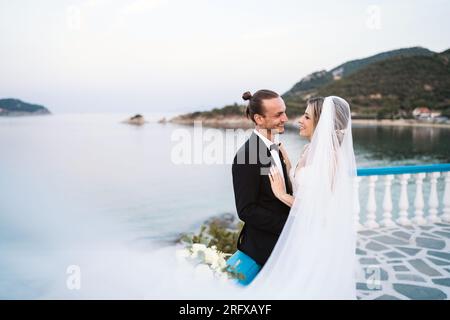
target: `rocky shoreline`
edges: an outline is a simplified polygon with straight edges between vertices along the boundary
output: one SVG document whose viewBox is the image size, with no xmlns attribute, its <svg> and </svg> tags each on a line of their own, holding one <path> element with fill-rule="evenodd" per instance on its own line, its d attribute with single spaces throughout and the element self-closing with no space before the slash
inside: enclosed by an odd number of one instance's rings
<svg viewBox="0 0 450 320">
<path fill-rule="evenodd" d="M 51 112 L 43 111 L 38 111 L 36 112 L 2 112 L 0 113 L 0 117 L 5 117 L 3 118 L 12 117 L 16 117 L 35 116 L 44 116 L 51 115 Z"/>
<path fill-rule="evenodd" d="M 253 128 L 254 126 L 253 122 L 241 116 L 216 117 L 212 118 L 208 117 L 199 117 L 191 118 L 180 116 L 168 120 L 168 122 L 177 124 L 188 125 L 193 125 L 197 122 L 201 122 L 202 125 L 211 127 L 224 128 L 242 128 L 244 129 Z"/>
<path fill-rule="evenodd" d="M 204 126 L 219 128 L 229 128 L 236 129 L 240 128 L 245 129 L 253 128 L 254 126 L 253 122 L 240 116 L 230 116 L 228 117 L 214 117 L 216 118 L 199 117 L 191 118 L 179 117 L 171 118 L 168 122 L 176 124 L 189 125 L 194 125 L 194 123 L 199 122 Z M 403 126 L 426 127 L 450 128 L 450 123 L 437 123 L 412 119 L 400 119 L 396 120 L 384 119 L 379 120 L 371 119 L 352 119 L 353 125 L 374 126 Z M 298 128 L 298 121 L 299 117 L 288 121 L 286 125 L 287 128 Z"/>
</svg>

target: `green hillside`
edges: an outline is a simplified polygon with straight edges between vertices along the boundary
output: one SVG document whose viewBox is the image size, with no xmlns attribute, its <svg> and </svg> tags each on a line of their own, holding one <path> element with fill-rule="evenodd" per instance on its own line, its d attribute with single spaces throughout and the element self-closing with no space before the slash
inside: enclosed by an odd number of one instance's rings
<svg viewBox="0 0 450 320">
<path fill-rule="evenodd" d="M 49 110 L 44 107 L 40 105 L 33 104 L 27 103 L 17 99 L 0 99 L 0 116 L 14 116 L 23 115 L 46 114 L 50 114 Z"/>
</svg>

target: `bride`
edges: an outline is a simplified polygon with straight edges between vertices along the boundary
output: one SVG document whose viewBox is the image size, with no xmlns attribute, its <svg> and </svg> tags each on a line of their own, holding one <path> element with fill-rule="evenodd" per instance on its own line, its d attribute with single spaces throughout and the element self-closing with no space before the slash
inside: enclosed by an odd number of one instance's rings
<svg viewBox="0 0 450 320">
<path fill-rule="evenodd" d="M 277 243 L 267 263 L 251 284 L 244 291 L 251 292 L 254 298 L 289 299 L 356 299 L 355 265 L 356 261 L 355 249 L 356 241 L 356 232 L 353 215 L 353 179 L 356 175 L 356 167 L 352 141 L 350 107 L 344 99 L 334 96 L 329 97 L 310 99 L 305 113 L 300 120 L 300 135 L 309 139 L 310 143 L 306 145 L 295 169 L 290 169 L 294 190 L 294 196 L 287 194 L 280 174 L 275 167 L 271 169 L 270 177 L 272 189 L 277 198 L 291 207 L 288 219 Z"/>
</svg>

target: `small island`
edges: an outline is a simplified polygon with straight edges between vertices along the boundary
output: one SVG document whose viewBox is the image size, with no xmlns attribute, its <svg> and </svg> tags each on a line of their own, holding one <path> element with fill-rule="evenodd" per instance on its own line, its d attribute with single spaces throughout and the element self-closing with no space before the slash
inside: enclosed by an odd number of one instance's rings
<svg viewBox="0 0 450 320">
<path fill-rule="evenodd" d="M 48 109 L 40 105 L 27 103 L 17 99 L 7 98 L 9 99 L 0 99 L 0 116 L 19 116 L 42 115 L 49 115 L 52 113 Z"/>
<path fill-rule="evenodd" d="M 133 125 L 137 125 L 139 126 L 143 125 L 147 122 L 142 115 L 138 114 L 135 115 L 124 121 L 122 122 L 125 123 Z"/>
</svg>

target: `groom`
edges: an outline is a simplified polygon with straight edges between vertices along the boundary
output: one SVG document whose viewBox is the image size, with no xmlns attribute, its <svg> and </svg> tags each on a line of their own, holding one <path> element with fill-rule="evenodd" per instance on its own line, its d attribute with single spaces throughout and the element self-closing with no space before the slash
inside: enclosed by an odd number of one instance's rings
<svg viewBox="0 0 450 320">
<path fill-rule="evenodd" d="M 276 166 L 283 175 L 287 193 L 292 194 L 292 189 L 282 154 L 279 150 L 279 145 L 274 142 L 275 135 L 284 133 L 284 125 L 288 119 L 285 112 L 286 107 L 282 98 L 275 92 L 268 90 L 259 90 L 253 95 L 249 92 L 244 93 L 243 99 L 249 101 L 246 114 L 255 124 L 255 129 L 247 141 L 239 150 L 234 159 L 232 167 L 233 184 L 237 211 L 239 218 L 244 222 L 244 226 L 239 236 L 237 246 L 238 250 L 227 262 L 231 269 L 243 275 L 244 279 L 238 281 L 245 286 L 252 281 L 269 257 L 285 224 L 290 208 L 275 197 L 272 191 L 268 174 L 271 166 Z"/>
</svg>

